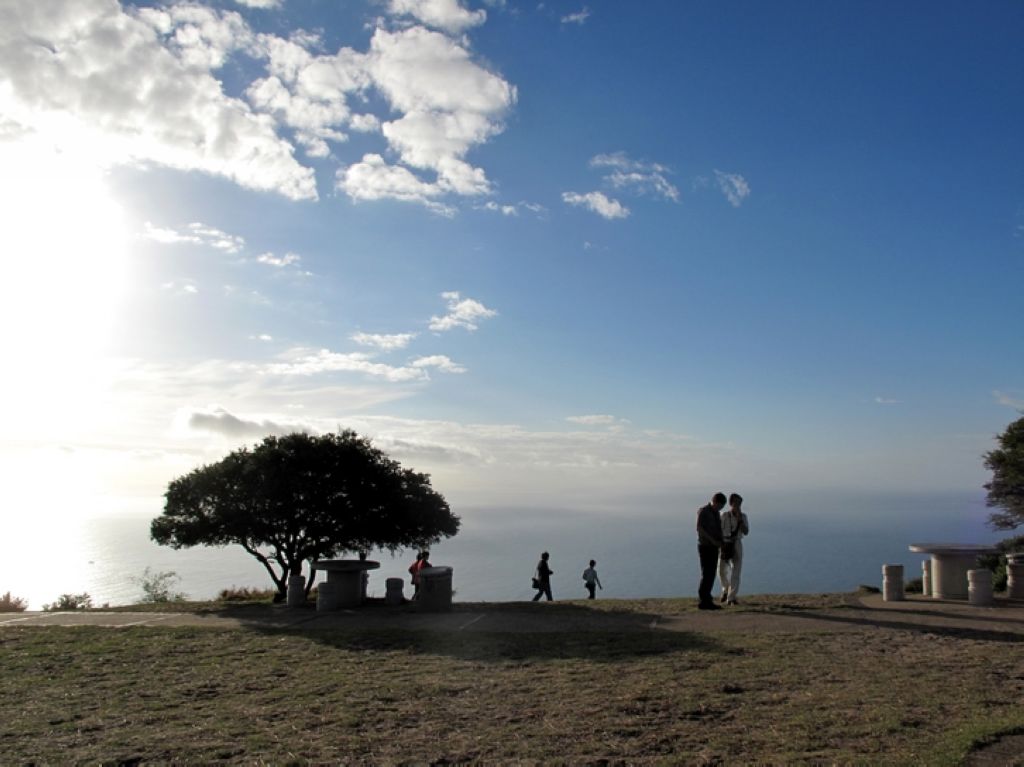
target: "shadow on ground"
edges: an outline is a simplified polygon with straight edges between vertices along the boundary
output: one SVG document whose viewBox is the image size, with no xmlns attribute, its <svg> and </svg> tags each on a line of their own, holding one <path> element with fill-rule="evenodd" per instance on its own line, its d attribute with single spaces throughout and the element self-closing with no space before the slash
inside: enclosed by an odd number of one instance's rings
<svg viewBox="0 0 1024 767">
<path fill-rule="evenodd" d="M 595 609 L 579 604 L 504 603 L 500 605 L 478 604 L 443 613 L 419 613 L 410 605 L 400 607 L 370 606 L 356 610 L 325 614 L 312 611 L 304 618 L 291 618 L 287 626 L 261 618 L 247 607 L 251 620 L 245 620 L 237 609 L 222 613 L 246 627 L 263 632 L 293 634 L 297 632 L 327 646 L 354 651 L 393 651 L 439 655 L 467 660 L 503 662 L 536 659 L 586 659 L 590 661 L 614 663 L 624 659 L 686 651 L 735 653 L 707 633 L 658 629 L 658 615 L 631 610 Z"/>
</svg>

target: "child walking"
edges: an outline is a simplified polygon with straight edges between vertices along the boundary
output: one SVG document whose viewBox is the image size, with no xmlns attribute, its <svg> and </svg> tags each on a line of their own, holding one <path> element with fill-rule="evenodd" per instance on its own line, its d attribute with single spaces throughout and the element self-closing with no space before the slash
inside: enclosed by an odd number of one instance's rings
<svg viewBox="0 0 1024 767">
<path fill-rule="evenodd" d="M 591 559 L 588 567 L 583 573 L 582 577 L 585 582 L 585 586 L 589 594 L 588 599 L 595 599 L 595 592 L 597 587 L 603 589 L 595 569 L 596 561 Z"/>
</svg>

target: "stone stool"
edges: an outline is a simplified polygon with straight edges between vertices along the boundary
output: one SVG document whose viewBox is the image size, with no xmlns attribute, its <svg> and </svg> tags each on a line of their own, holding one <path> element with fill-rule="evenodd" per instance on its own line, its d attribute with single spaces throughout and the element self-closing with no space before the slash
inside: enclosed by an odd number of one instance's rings
<svg viewBox="0 0 1024 767">
<path fill-rule="evenodd" d="M 1009 561 L 1007 565 L 1008 580 L 1007 593 L 1008 598 L 1015 600 L 1024 600 L 1024 562 L 1017 562 Z"/>
<path fill-rule="evenodd" d="M 385 603 L 389 605 L 399 605 L 403 603 L 404 599 L 403 586 L 404 588 L 404 580 L 401 578 L 388 578 L 385 582 L 386 588 Z"/>
<path fill-rule="evenodd" d="M 332 611 L 340 609 L 341 605 L 341 590 L 338 583 L 333 583 L 329 581 L 323 581 L 317 587 L 317 602 L 316 607 L 317 611 Z"/>
<path fill-rule="evenodd" d="M 904 569 L 903 565 L 886 564 L 882 566 L 883 582 L 883 601 L 904 601 Z"/>
<path fill-rule="evenodd" d="M 301 575 L 293 575 L 288 577 L 287 596 L 286 604 L 290 608 L 300 607 L 304 605 L 306 600 L 305 587 L 305 577 Z"/>
<path fill-rule="evenodd" d="M 968 595 L 969 603 L 974 606 L 990 606 L 993 602 L 992 572 L 986 569 L 973 569 L 968 571 Z"/>
</svg>

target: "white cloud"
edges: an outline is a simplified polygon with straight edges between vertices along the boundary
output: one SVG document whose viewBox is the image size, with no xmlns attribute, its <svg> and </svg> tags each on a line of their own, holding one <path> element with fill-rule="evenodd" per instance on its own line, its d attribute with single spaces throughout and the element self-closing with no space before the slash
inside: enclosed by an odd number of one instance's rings
<svg viewBox="0 0 1024 767">
<path fill-rule="evenodd" d="M 390 0 L 389 13 L 396 16 L 407 15 L 412 16 L 424 24 L 455 34 L 460 33 L 471 27 L 480 25 L 486 21 L 486 10 L 470 11 L 462 7 L 458 0 Z"/>
<path fill-rule="evenodd" d="M 235 0 L 236 3 L 243 6 L 259 9 L 276 9 L 281 8 L 283 4 L 283 0 Z"/>
<path fill-rule="evenodd" d="M 427 380 L 428 376 L 422 367 L 403 366 L 399 367 L 373 361 L 372 356 L 362 353 L 335 353 L 323 348 L 315 352 L 298 349 L 290 352 L 290 361 L 270 364 L 266 369 L 268 373 L 290 376 L 310 376 L 324 373 L 339 372 L 354 372 L 380 378 L 392 382 L 406 382 Z"/>
<path fill-rule="evenodd" d="M 197 222 L 189 223 L 182 231 L 164 227 L 156 227 L 147 221 L 144 225 L 143 236 L 154 241 L 164 244 L 178 244 L 182 243 L 200 245 L 233 254 L 239 253 L 245 247 L 245 241 L 243 237 L 230 234 L 211 226 Z"/>
<path fill-rule="evenodd" d="M 467 368 L 454 362 L 448 357 L 444 355 L 433 355 L 415 359 L 410 363 L 412 367 L 421 369 L 424 368 L 435 368 L 444 372 L 458 374 L 465 373 Z"/>
<path fill-rule="evenodd" d="M 269 342 L 273 341 L 273 337 L 268 334 L 260 334 L 258 335 L 249 336 L 250 340 L 257 340 L 263 342 Z"/>
<path fill-rule="evenodd" d="M 571 205 L 584 207 L 609 220 L 624 218 L 630 214 L 629 209 L 616 200 L 609 198 L 601 192 L 595 191 L 584 194 L 572 192 L 565 192 L 562 196 L 563 201 Z"/>
<path fill-rule="evenodd" d="M 260 255 L 256 257 L 257 262 L 278 268 L 281 268 L 301 262 L 301 257 L 295 253 L 289 252 L 282 256 L 276 256 L 272 253 L 268 252 Z"/>
<path fill-rule="evenodd" d="M 314 172 L 295 161 L 290 144 L 276 135 L 274 123 L 227 94 L 210 70 L 222 66 L 230 53 L 251 46 L 252 34 L 240 15 L 191 5 L 125 11 L 113 0 L 49 0 L 0 4 L 0 113 L 19 129 L 44 135 L 63 151 L 84 156 L 101 165 L 154 163 L 182 170 L 195 170 L 228 178 L 248 188 L 279 193 L 293 199 L 317 199 Z"/>
<path fill-rule="evenodd" d="M 591 14 L 591 13 L 587 7 L 583 7 L 580 11 L 566 15 L 561 18 L 561 24 L 567 24 L 572 23 L 580 25 L 584 24 Z"/>
<path fill-rule="evenodd" d="M 901 404 L 901 401 L 896 399 L 888 398 L 878 396 L 874 398 L 874 403 L 881 405 L 888 405 Z"/>
<path fill-rule="evenodd" d="M 715 177 L 720 190 L 734 207 L 739 207 L 750 194 L 750 186 L 743 176 L 736 174 L 727 174 L 715 169 Z"/>
<path fill-rule="evenodd" d="M 679 202 L 679 192 L 676 186 L 669 182 L 666 175 L 671 171 L 661 164 L 632 160 L 623 152 L 605 154 L 598 154 L 589 161 L 592 168 L 610 168 L 611 172 L 604 179 L 615 188 L 625 189 L 642 194 L 649 193 L 675 202 Z"/>
<path fill-rule="evenodd" d="M 512 204 L 508 203 L 501 203 L 491 200 L 481 205 L 475 207 L 480 210 L 500 213 L 504 216 L 509 217 L 514 217 L 519 215 L 522 210 L 526 210 L 538 215 L 545 213 L 545 208 L 541 205 L 535 203 L 521 202 Z"/>
<path fill-rule="evenodd" d="M 438 186 L 423 182 L 405 167 L 387 164 L 382 156 L 375 154 L 368 154 L 363 157 L 362 161 L 337 171 L 335 187 L 345 192 L 354 199 L 371 201 L 391 199 L 422 204 L 440 215 L 453 216 L 455 212 L 454 208 L 431 199 L 440 195 L 442 191 Z"/>
<path fill-rule="evenodd" d="M 383 351 L 392 351 L 404 348 L 418 335 L 414 333 L 388 334 L 371 334 L 362 332 L 358 332 L 351 335 L 350 339 L 359 345 L 377 348 Z"/>
<path fill-rule="evenodd" d="M 593 414 L 595 415 L 572 416 L 567 417 L 565 420 L 569 422 L 582 425 L 597 426 L 611 426 L 619 423 L 619 419 L 613 415 L 601 414 Z"/>
<path fill-rule="evenodd" d="M 442 317 L 435 316 L 431 317 L 429 327 L 432 331 L 441 332 L 460 327 L 473 331 L 478 330 L 477 321 L 496 316 L 497 312 L 488 308 L 478 301 L 468 298 L 463 299 L 459 292 L 443 292 L 442 297 L 448 301 L 448 313 Z"/>
</svg>

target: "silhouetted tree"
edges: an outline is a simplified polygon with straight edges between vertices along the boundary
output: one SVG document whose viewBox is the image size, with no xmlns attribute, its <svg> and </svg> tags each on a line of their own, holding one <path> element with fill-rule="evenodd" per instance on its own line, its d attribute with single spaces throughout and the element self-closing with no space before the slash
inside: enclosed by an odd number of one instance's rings
<svg viewBox="0 0 1024 767">
<path fill-rule="evenodd" d="M 1013 529 L 1024 524 L 1024 416 L 1008 426 L 1003 434 L 997 437 L 1000 447 L 986 454 L 984 458 L 985 465 L 993 474 L 991 482 L 983 486 L 988 490 L 987 505 L 991 507 L 1000 507 L 1002 511 L 990 514 L 990 524 L 997 529 Z"/>
<path fill-rule="evenodd" d="M 266 438 L 255 447 L 236 450 L 217 463 L 206 465 L 170 482 L 163 513 L 151 523 L 151 537 L 158 543 L 177 549 L 197 545 L 223 546 L 237 543 L 264 565 L 278 590 L 275 600 L 285 598 L 288 575 L 302 573 L 303 561 L 335 557 L 347 552 L 427 546 L 457 533 L 460 524 L 443 497 L 431 488 L 429 476 L 406 469 L 354 432 L 315 436 L 300 433 Z M 313 584 L 315 573 L 310 571 L 305 582 L 307 594 Z"/>
</svg>

